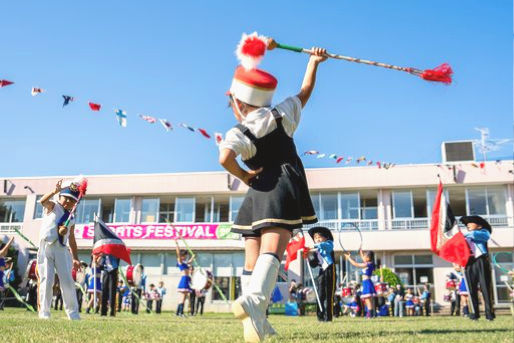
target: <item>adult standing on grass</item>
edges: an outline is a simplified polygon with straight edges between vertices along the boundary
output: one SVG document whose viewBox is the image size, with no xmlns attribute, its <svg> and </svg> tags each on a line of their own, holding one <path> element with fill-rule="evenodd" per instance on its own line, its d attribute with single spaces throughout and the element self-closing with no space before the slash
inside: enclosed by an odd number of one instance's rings
<svg viewBox="0 0 514 343">
<path fill-rule="evenodd" d="M 396 286 L 394 302 L 394 316 L 397 317 L 403 317 L 404 315 L 404 298 L 405 294 L 401 284 L 397 284 Z"/>
<path fill-rule="evenodd" d="M 102 316 L 106 316 L 108 311 L 108 307 L 107 306 L 109 301 L 110 316 L 115 316 L 116 310 L 116 299 L 118 276 L 118 270 L 120 259 L 113 256 L 113 255 L 106 254 L 101 257 L 100 264 L 102 271 L 102 290 L 101 313 Z"/>
<path fill-rule="evenodd" d="M 299 123 L 302 109 L 306 104 L 314 88 L 317 69 L 320 63 L 326 60 L 326 49 L 312 48 L 313 53 L 309 60 L 300 92 L 274 107 L 270 105 L 278 81 L 273 75 L 242 62 L 246 67 L 240 66 L 236 69 L 229 92 L 229 101 L 235 117 L 239 124 L 227 132 L 225 139 L 220 145 L 219 162 L 226 170 L 250 187 L 240 208 L 231 231 L 242 234 L 245 240 L 245 264 L 241 282 L 242 294 L 232 305 L 232 310 L 237 319 L 241 319 L 244 327 L 244 339 L 248 342 L 259 342 L 267 335 L 275 333 L 266 319 L 266 312 L 272 291 L 276 283 L 280 263 L 293 230 L 317 221 L 309 193 L 305 172 L 294 143 L 293 135 Z M 276 48 L 274 40 L 254 35 L 249 38 L 255 42 L 262 41 L 262 50 Z M 243 36 L 243 40 L 237 51 L 244 54 L 247 36 Z M 240 155 L 248 170 L 243 169 L 235 159 Z"/>
<path fill-rule="evenodd" d="M 69 320 L 80 320 L 74 282 L 72 275 L 72 268 L 80 268 L 80 262 L 78 258 L 77 246 L 74 234 L 75 224 L 74 218 L 70 219 L 67 226 L 64 225 L 70 216 L 70 212 L 78 200 L 80 193 L 76 184 L 72 183 L 67 187 L 62 188 L 62 179 L 56 183 L 54 191 L 43 195 L 40 201 L 44 211 L 39 237 L 40 242 L 37 257 L 37 264 L 39 279 L 39 319 L 49 319 L 52 299 L 52 290 L 55 272 L 59 277 L 65 309 Z M 57 202 L 51 199 L 59 193 L 59 198 Z"/>
</svg>

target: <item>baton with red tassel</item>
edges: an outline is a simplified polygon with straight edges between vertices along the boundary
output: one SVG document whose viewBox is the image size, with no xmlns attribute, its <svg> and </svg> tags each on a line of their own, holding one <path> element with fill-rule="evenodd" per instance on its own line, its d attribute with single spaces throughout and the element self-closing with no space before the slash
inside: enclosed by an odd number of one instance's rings
<svg viewBox="0 0 514 343">
<path fill-rule="evenodd" d="M 270 50 L 276 47 L 282 49 L 302 53 L 313 54 L 311 50 L 299 47 L 279 43 L 258 34 L 255 32 L 249 35 L 244 34 L 237 48 L 236 53 L 242 64 L 246 69 L 251 69 L 256 67 L 264 55 L 266 50 Z M 330 58 L 379 67 L 406 72 L 428 81 L 441 82 L 447 84 L 451 84 L 453 71 L 448 63 L 444 63 L 433 69 L 427 69 L 423 70 L 411 67 L 403 67 L 385 63 L 336 54 L 326 52 L 326 56 Z"/>
</svg>

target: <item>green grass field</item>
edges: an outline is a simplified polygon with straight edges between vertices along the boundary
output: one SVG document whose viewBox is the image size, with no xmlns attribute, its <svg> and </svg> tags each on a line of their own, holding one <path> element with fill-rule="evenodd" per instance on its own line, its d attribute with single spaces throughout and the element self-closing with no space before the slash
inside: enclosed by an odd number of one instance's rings
<svg viewBox="0 0 514 343">
<path fill-rule="evenodd" d="M 96 315 L 83 315 L 83 321 L 73 322 L 66 320 L 63 312 L 54 312 L 50 321 L 37 320 L 37 316 L 21 309 L 8 308 L 0 314 L 0 336 L 5 343 L 18 342 L 81 342 L 179 342 L 183 343 L 198 342 L 242 342 L 242 327 L 238 321 L 232 318 L 230 314 L 206 314 L 202 317 L 177 318 L 171 313 L 164 313 L 160 315 L 141 313 L 137 316 L 124 313 L 115 318 L 103 317 Z M 400 342 L 433 343 L 444 342 L 448 343 L 465 342 L 510 343 L 514 342 L 514 320 L 512 316 L 500 316 L 493 322 L 482 320 L 475 322 L 462 318 L 439 316 L 434 317 L 384 318 L 369 320 L 345 317 L 336 319 L 333 323 L 318 323 L 315 317 L 288 317 L 280 315 L 272 315 L 269 320 L 279 333 L 276 337 L 266 340 L 266 342 L 374 342 Z"/>
</svg>

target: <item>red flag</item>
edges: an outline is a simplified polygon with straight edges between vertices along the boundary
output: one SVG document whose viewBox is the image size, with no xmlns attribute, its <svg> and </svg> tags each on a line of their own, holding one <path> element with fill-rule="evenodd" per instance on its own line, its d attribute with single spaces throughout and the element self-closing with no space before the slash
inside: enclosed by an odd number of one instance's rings
<svg viewBox="0 0 514 343">
<path fill-rule="evenodd" d="M 94 102 L 89 102 L 89 106 L 92 111 L 100 111 L 101 105 L 102 104 L 92 103 Z"/>
<path fill-rule="evenodd" d="M 336 159 L 336 163 L 339 163 L 344 160 L 344 157 L 339 157 Z"/>
<path fill-rule="evenodd" d="M 287 271 L 289 267 L 290 262 L 296 260 L 298 251 L 305 248 L 305 238 L 302 236 L 300 240 L 295 239 L 293 238 L 288 244 L 286 248 L 287 256 L 285 265 L 284 269 Z"/>
<path fill-rule="evenodd" d="M 94 238 L 93 249 L 92 253 L 96 255 L 102 253 L 111 255 L 115 257 L 123 260 L 129 264 L 132 264 L 130 256 L 130 251 L 125 245 L 123 241 L 102 221 L 98 219 L 95 221 L 94 232 Z"/>
<path fill-rule="evenodd" d="M 207 132 L 206 130 L 200 128 L 196 129 L 205 137 L 207 138 L 211 138 L 211 137 Z"/>
<path fill-rule="evenodd" d="M 432 215 L 430 232 L 431 238 L 431 250 L 446 261 L 459 264 L 461 266 L 465 266 L 470 256 L 470 249 L 464 236 L 458 227 L 458 223 L 454 216 L 450 207 L 443 193 L 443 186 L 440 181 L 438 188 L 437 196 L 434 202 Z"/>
<path fill-rule="evenodd" d="M 8 86 L 14 83 L 15 82 L 13 82 L 6 80 L 0 80 L 0 87 L 3 87 Z"/>
</svg>

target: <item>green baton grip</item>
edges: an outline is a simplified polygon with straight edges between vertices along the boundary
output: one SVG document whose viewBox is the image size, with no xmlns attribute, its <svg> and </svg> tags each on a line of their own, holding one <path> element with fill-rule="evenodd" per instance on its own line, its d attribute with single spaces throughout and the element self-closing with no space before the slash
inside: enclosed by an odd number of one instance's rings
<svg viewBox="0 0 514 343">
<path fill-rule="evenodd" d="M 303 52 L 303 48 L 300 47 L 296 47 L 282 44 L 278 43 L 277 42 L 277 47 L 282 49 L 289 50 L 296 52 Z"/>
</svg>

